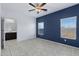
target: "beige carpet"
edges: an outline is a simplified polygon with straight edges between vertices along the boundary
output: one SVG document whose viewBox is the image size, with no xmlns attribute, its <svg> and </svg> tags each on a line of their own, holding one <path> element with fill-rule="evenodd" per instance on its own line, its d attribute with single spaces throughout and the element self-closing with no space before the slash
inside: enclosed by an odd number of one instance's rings
<svg viewBox="0 0 79 59">
<path fill-rule="evenodd" d="M 2 56 L 79 56 L 79 48 L 74 47 L 66 45 L 59 43 L 58 43 L 51 41 L 43 39 L 37 38 L 38 39 L 33 39 L 27 40 L 20 42 L 18 42 L 15 40 L 6 41 L 5 45 L 6 43 L 5 49 L 2 50 L 1 53 Z"/>
</svg>

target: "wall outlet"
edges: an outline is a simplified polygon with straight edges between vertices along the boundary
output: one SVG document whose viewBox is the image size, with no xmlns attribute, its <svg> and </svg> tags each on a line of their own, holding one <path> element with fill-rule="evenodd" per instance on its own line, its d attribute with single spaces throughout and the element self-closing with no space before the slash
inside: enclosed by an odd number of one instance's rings
<svg viewBox="0 0 79 59">
<path fill-rule="evenodd" d="M 64 39 L 65 42 L 68 40 Z"/>
</svg>

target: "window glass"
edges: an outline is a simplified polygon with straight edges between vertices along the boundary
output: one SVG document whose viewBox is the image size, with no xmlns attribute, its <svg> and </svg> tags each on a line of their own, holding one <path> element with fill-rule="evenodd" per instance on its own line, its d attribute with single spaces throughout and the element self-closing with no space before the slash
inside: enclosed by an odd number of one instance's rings
<svg viewBox="0 0 79 59">
<path fill-rule="evenodd" d="M 40 35 L 44 35 L 44 22 L 40 22 L 39 24 L 38 22 L 38 34 Z"/>
<path fill-rule="evenodd" d="M 61 38 L 66 38 L 75 40 L 76 38 L 76 27 L 77 17 L 75 15 L 74 17 L 64 18 L 60 20 L 61 33 Z"/>
</svg>

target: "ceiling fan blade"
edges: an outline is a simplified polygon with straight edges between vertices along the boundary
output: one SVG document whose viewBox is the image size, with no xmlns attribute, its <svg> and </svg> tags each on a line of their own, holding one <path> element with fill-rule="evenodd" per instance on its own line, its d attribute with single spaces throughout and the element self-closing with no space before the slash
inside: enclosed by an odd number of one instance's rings
<svg viewBox="0 0 79 59">
<path fill-rule="evenodd" d="M 30 11 L 34 11 L 36 9 L 30 9 L 32 10 L 27 10 Z"/>
<path fill-rule="evenodd" d="M 39 6 L 42 7 L 47 3 L 43 3 Z"/>
<path fill-rule="evenodd" d="M 47 11 L 47 9 L 46 9 L 42 9 L 40 10 Z"/>
<path fill-rule="evenodd" d="M 34 7 L 37 7 L 31 3 L 28 4 Z"/>
</svg>

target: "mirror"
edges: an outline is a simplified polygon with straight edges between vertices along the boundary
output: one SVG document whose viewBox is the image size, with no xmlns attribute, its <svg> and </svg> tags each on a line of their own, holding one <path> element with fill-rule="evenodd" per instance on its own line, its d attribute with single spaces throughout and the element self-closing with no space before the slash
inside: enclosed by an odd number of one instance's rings
<svg viewBox="0 0 79 59">
<path fill-rule="evenodd" d="M 4 26 L 5 33 L 8 32 L 16 32 L 17 31 L 16 26 L 17 28 L 16 24 L 16 20 L 11 18 L 5 18 L 4 21 L 5 19 Z"/>
<path fill-rule="evenodd" d="M 39 22 L 38 25 L 38 35 L 44 35 L 44 22 Z"/>
<path fill-rule="evenodd" d="M 61 34 L 61 38 L 72 39 L 72 40 L 76 40 L 76 29 L 77 25 L 76 27 L 77 21 L 77 17 L 75 16 L 73 17 L 71 17 L 60 19 L 60 25 L 61 29 L 60 27 Z"/>
</svg>

